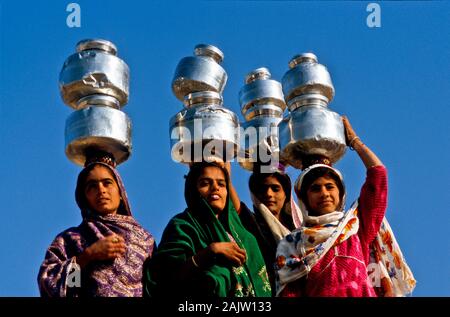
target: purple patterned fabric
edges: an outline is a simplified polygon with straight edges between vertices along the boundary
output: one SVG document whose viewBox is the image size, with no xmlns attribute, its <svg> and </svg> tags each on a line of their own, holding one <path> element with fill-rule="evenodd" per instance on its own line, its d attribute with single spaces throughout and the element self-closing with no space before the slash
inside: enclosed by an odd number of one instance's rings
<svg viewBox="0 0 450 317">
<path fill-rule="evenodd" d="M 70 228 L 57 235 L 47 251 L 38 275 L 38 281 L 41 297 L 69 297 L 88 296 L 127 297 L 131 296 L 138 297 L 142 296 L 142 269 L 144 261 L 151 256 L 154 248 L 154 237 L 147 231 L 132 217 L 124 187 L 120 177 L 116 170 L 107 164 L 93 163 L 105 166 L 113 172 L 120 189 L 122 199 L 122 203 L 117 214 L 113 215 L 100 216 L 88 210 L 81 196 L 83 184 L 80 184 L 80 177 L 77 185 L 76 200 L 82 211 L 83 221 L 79 226 Z M 120 235 L 124 238 L 126 246 L 126 254 L 113 260 L 103 261 L 88 264 L 81 272 L 80 288 L 73 285 L 73 266 L 75 262 L 75 257 L 82 253 L 85 249 L 97 241 L 113 233 Z M 79 174 L 81 175 L 86 169 Z"/>
</svg>

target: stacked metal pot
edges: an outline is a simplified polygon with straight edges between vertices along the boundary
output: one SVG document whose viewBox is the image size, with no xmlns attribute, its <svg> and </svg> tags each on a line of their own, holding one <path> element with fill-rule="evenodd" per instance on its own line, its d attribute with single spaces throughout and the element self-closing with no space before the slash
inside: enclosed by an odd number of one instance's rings
<svg viewBox="0 0 450 317">
<path fill-rule="evenodd" d="M 223 107 L 223 99 L 222 95 L 227 79 L 226 71 L 220 65 L 224 56 L 220 49 L 211 45 L 200 44 L 195 47 L 194 55 L 182 58 L 176 68 L 172 84 L 172 89 L 175 96 L 184 103 L 184 109 L 171 118 L 170 124 L 171 155 L 176 162 L 187 163 L 218 159 L 225 161 L 230 161 L 236 156 L 239 149 L 239 122 L 235 113 Z"/>
<path fill-rule="evenodd" d="M 113 156 L 118 165 L 127 160 L 131 153 L 131 121 L 121 108 L 127 104 L 129 93 L 129 69 L 126 63 L 117 56 L 117 48 L 113 43 L 100 39 L 87 39 L 79 42 L 76 47 L 77 52 L 67 58 L 60 73 L 59 82 L 60 91 L 63 101 L 69 106 L 76 110 L 66 119 L 65 134 L 65 152 L 70 161 L 83 166 L 88 156 L 100 152 L 105 152 Z"/>
<path fill-rule="evenodd" d="M 171 150 L 173 159 L 182 163 L 200 162 L 215 157 L 227 161 L 234 159 L 238 153 L 241 166 L 252 171 L 255 162 L 282 161 L 298 168 L 304 168 L 303 160 L 313 155 L 326 156 L 333 164 L 344 155 L 346 148 L 343 124 L 339 115 L 327 108 L 334 96 L 334 87 L 326 67 L 318 63 L 317 57 L 311 53 L 297 55 L 289 63 L 290 70 L 282 77 L 282 84 L 272 79 L 268 68 L 258 68 L 248 74 L 239 95 L 239 100 L 245 120 L 242 125 L 244 132 L 241 139 L 237 114 L 224 107 L 222 94 L 227 81 L 227 73 L 220 64 L 225 56 L 216 46 L 199 44 L 195 47 L 194 55 L 181 59 L 176 68 L 172 83 L 173 94 L 184 104 L 184 108 L 170 119 Z M 65 151 L 68 158 L 76 164 L 83 165 L 89 155 L 96 151 L 110 153 L 119 164 L 127 160 L 131 153 L 131 121 L 121 109 L 127 104 L 129 93 L 129 69 L 126 63 L 117 56 L 117 48 L 112 42 L 98 39 L 80 41 L 76 47 L 76 53 L 67 58 L 60 73 L 59 83 L 62 100 L 75 110 L 66 120 L 65 135 Z M 290 113 L 283 119 L 286 103 Z"/>
<path fill-rule="evenodd" d="M 251 171 L 254 169 L 256 163 L 267 166 L 274 165 L 278 165 L 279 159 L 279 144 L 278 125 L 283 117 L 283 113 L 286 107 L 282 90 L 281 84 L 271 78 L 270 72 L 267 68 L 263 67 L 254 70 L 247 75 L 245 80 L 245 84 L 240 91 L 239 98 L 242 113 L 246 121 L 241 124 L 243 131 L 241 134 L 241 148 L 239 160 L 240 165 L 244 168 Z"/>
<path fill-rule="evenodd" d="M 281 158 L 293 166 L 301 169 L 305 167 L 303 161 L 307 158 L 313 156 L 322 156 L 328 158 L 333 164 L 345 154 L 346 146 L 343 123 L 339 115 L 327 108 L 334 96 L 334 88 L 328 71 L 325 66 L 319 64 L 316 56 L 311 53 L 296 55 L 289 63 L 290 70 L 286 73 L 282 79 L 283 90 L 290 114 L 279 124 Z"/>
</svg>

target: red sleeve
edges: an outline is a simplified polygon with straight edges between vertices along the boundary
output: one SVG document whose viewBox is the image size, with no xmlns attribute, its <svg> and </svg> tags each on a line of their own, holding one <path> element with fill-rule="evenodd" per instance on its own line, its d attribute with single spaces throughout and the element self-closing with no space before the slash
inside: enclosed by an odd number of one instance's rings
<svg viewBox="0 0 450 317">
<path fill-rule="evenodd" d="M 376 166 L 367 169 L 366 180 L 361 190 L 359 201 L 359 215 L 360 223 L 359 236 L 366 244 L 370 244 L 376 236 L 380 228 L 387 206 L 387 169 L 383 166 Z"/>
</svg>

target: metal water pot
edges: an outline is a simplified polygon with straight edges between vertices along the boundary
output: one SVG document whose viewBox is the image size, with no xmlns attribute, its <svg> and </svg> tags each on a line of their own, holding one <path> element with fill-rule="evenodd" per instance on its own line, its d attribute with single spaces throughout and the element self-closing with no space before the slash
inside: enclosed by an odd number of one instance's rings
<svg viewBox="0 0 450 317">
<path fill-rule="evenodd" d="M 239 122 L 236 114 L 222 106 L 222 98 L 220 94 L 216 92 L 207 91 L 205 92 L 197 92 L 189 94 L 185 97 L 184 104 L 186 108 L 182 110 L 172 117 L 169 124 L 170 128 L 170 139 L 172 159 L 177 162 L 188 163 L 205 161 L 217 158 L 224 161 L 230 161 L 235 157 L 239 149 Z"/>
<path fill-rule="evenodd" d="M 128 101 L 129 87 L 129 70 L 127 65 L 116 56 L 118 50 L 113 43 L 105 40 L 96 39 L 94 40 L 83 40 L 77 44 L 77 53 L 70 56 L 66 61 L 61 71 L 59 85 L 62 98 L 65 103 L 76 110 L 66 119 L 65 134 L 65 154 L 74 164 L 84 165 L 88 154 L 98 151 L 107 152 L 113 156 L 118 165 L 129 158 L 132 149 L 131 138 L 131 121 L 125 113 L 120 110 Z"/>
<path fill-rule="evenodd" d="M 324 96 L 331 102 L 335 93 L 329 72 L 325 66 L 318 63 L 317 57 L 312 53 L 303 53 L 293 57 L 289 63 L 290 70 L 286 72 L 282 79 L 283 91 L 287 102 L 296 97 L 308 93 L 316 93 Z"/>
<path fill-rule="evenodd" d="M 346 147 L 344 128 L 341 118 L 338 114 L 328 109 L 328 105 L 334 96 L 334 88 L 329 74 L 325 66 L 318 64 L 317 57 L 311 53 L 294 56 L 289 65 L 291 69 L 285 74 L 282 80 L 284 92 L 290 113 L 279 125 L 280 141 L 281 152 L 280 157 L 291 165 L 297 168 L 303 168 L 302 158 L 313 155 L 325 156 L 333 163 L 337 162 L 345 153 Z"/>
<path fill-rule="evenodd" d="M 252 171 L 255 163 L 268 164 L 274 161 L 278 162 L 279 158 L 279 145 L 278 124 L 282 119 L 284 111 L 286 107 L 281 85 L 278 81 L 271 79 L 270 71 L 266 68 L 262 67 L 254 70 L 247 75 L 245 80 L 245 84 L 239 92 L 239 99 L 242 113 L 246 121 L 241 124 L 240 144 L 241 148 L 239 154 L 238 160 L 241 166 L 247 170 Z"/>
<path fill-rule="evenodd" d="M 220 64 L 224 57 L 224 55 L 221 50 L 216 47 L 211 45 L 200 44 L 195 47 L 194 52 L 195 56 L 191 56 L 181 59 L 176 68 L 172 83 L 172 90 L 176 97 L 181 101 L 183 101 L 185 96 L 193 92 L 212 91 L 222 94 L 227 81 L 227 74 Z"/>
<path fill-rule="evenodd" d="M 110 96 L 116 99 L 121 107 L 125 105 L 128 101 L 129 91 L 129 69 L 126 63 L 121 59 L 117 57 L 117 49 L 115 45 L 109 41 L 101 39 L 87 39 L 79 42 L 76 47 L 77 52 L 67 58 L 60 73 L 59 80 L 60 93 L 64 103 L 77 110 L 84 106 L 78 103 L 81 98 L 91 95 L 98 94 Z"/>
<path fill-rule="evenodd" d="M 66 119 L 65 134 L 65 151 L 68 158 L 75 163 L 79 165 L 84 165 L 87 153 L 97 151 L 95 150 L 106 152 L 114 156 L 117 165 L 127 160 L 130 156 L 132 147 L 131 140 L 131 121 L 125 113 L 116 109 L 104 106 L 91 106 L 74 112 Z"/>
</svg>

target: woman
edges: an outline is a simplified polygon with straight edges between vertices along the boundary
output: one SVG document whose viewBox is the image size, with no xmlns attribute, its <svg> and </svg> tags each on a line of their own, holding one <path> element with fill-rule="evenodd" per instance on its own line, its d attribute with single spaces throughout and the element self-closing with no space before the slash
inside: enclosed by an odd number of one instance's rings
<svg viewBox="0 0 450 317">
<path fill-rule="evenodd" d="M 367 169 L 367 177 L 358 200 L 349 210 L 345 211 L 345 186 L 339 171 L 325 164 L 315 164 L 305 169 L 298 179 L 295 189 L 303 215 L 304 225 L 288 235 L 279 243 L 277 251 L 277 295 L 282 296 L 342 296 L 363 297 L 384 296 L 400 296 L 411 292 L 415 285 L 415 281 L 404 259 L 387 222 L 383 220 L 387 205 L 387 171 L 379 159 L 356 135 L 347 119 L 343 117 L 348 147 L 356 151 Z"/>
<path fill-rule="evenodd" d="M 301 214 L 296 204 L 291 198 L 291 181 L 288 175 L 284 172 L 284 168 L 281 164 L 277 169 L 271 173 L 261 173 L 257 167 L 250 177 L 249 184 L 253 206 L 253 213 L 242 203 L 239 215 L 244 227 L 252 233 L 256 238 L 264 258 L 272 288 L 273 295 L 275 295 L 275 274 L 274 265 L 277 246 L 279 241 L 290 232 L 301 225 Z"/>
<path fill-rule="evenodd" d="M 234 190 L 231 185 L 228 172 L 223 163 L 194 163 L 191 167 L 185 181 L 185 198 L 187 205 L 187 209 L 171 219 L 164 231 L 158 250 L 148 264 L 144 271 L 144 296 L 163 296 L 167 295 L 229 297 L 270 296 L 271 292 L 265 265 L 256 240 L 242 225 L 230 197 Z M 229 162 L 226 165 L 229 171 Z"/>
<path fill-rule="evenodd" d="M 41 296 L 46 297 L 109 296 L 113 297 L 132 296 L 142 296 L 142 267 L 146 258 L 151 257 L 155 243 L 152 235 L 148 232 L 132 217 L 125 189 L 111 157 L 103 155 L 86 161 L 85 168 L 79 173 L 75 195 L 77 203 L 81 210 L 83 221 L 79 226 L 70 228 L 57 235 L 47 251 L 38 275 L 38 282 Z"/>
</svg>

